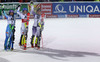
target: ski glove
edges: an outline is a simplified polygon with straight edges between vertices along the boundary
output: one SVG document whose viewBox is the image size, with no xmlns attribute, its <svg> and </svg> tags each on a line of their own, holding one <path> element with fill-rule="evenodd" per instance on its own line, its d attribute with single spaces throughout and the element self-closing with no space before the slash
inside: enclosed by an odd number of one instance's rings
<svg viewBox="0 0 100 62">
<path fill-rule="evenodd" d="M 33 5 L 33 1 L 31 1 L 30 3 L 31 7 Z"/>
<path fill-rule="evenodd" d="M 2 10 L 4 14 L 4 5 L 2 5 Z"/>
<path fill-rule="evenodd" d="M 20 3 L 16 9 L 19 9 L 17 8 L 22 6 L 21 5 Z"/>
</svg>

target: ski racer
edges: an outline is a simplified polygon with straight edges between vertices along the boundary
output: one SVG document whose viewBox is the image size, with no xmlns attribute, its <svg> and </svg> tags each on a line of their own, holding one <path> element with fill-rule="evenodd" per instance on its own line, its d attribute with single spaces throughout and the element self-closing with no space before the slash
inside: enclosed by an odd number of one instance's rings
<svg viewBox="0 0 100 62">
<path fill-rule="evenodd" d="M 25 34 L 25 40 L 27 40 L 27 36 L 28 30 L 29 21 L 30 13 L 28 13 L 28 9 L 27 8 L 23 8 L 21 13 L 20 10 L 21 6 L 20 4 L 17 8 L 17 14 L 21 17 L 22 21 L 21 30 L 21 35 L 19 45 L 22 46 L 21 42 L 23 34 L 24 36 Z M 26 49 L 26 45 L 25 48 L 23 49 Z"/>
<path fill-rule="evenodd" d="M 9 15 L 8 16 L 4 10 L 4 5 L 2 5 L 2 11 L 7 20 L 8 25 L 7 23 L 6 33 L 6 37 L 4 45 L 4 50 L 9 50 L 7 49 L 12 50 L 15 48 L 13 46 L 15 37 L 14 32 L 15 34 L 15 18 L 14 11 L 12 10 L 9 11 Z"/>
<path fill-rule="evenodd" d="M 32 28 L 32 32 L 31 45 L 32 49 L 34 46 L 38 48 L 36 49 L 40 49 L 40 45 L 41 35 L 42 30 L 43 32 L 44 25 L 43 16 L 42 18 L 43 14 L 41 17 L 41 9 L 39 7 L 36 12 L 35 18 L 34 19 L 34 23 Z M 34 39 L 35 41 L 35 46 L 34 43 Z M 35 40 L 35 36 L 36 34 L 36 38 Z"/>
</svg>

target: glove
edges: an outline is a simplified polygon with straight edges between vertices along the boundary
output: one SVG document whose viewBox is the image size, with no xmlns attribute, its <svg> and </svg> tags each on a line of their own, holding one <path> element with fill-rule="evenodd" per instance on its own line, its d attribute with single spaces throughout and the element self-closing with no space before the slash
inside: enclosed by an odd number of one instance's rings
<svg viewBox="0 0 100 62">
<path fill-rule="evenodd" d="M 16 9 L 19 9 L 17 8 L 22 6 L 21 5 L 20 3 Z"/>
<path fill-rule="evenodd" d="M 2 6 L 2 9 L 4 9 L 4 5 L 0 5 Z"/>
<path fill-rule="evenodd" d="M 31 1 L 30 3 L 31 7 L 33 5 L 33 1 Z"/>
<path fill-rule="evenodd" d="M 4 13 L 4 5 L 0 5 L 2 6 L 2 10 Z"/>
</svg>

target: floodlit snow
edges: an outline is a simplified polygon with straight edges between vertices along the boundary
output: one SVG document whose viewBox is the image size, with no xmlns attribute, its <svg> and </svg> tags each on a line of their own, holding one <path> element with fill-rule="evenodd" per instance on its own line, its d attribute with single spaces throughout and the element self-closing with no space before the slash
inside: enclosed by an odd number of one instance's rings
<svg viewBox="0 0 100 62">
<path fill-rule="evenodd" d="M 45 28 L 43 32 L 43 40 L 44 44 L 40 51 L 37 50 L 32 48 L 29 48 L 25 51 L 19 48 L 18 43 L 20 39 L 20 34 L 21 20 L 16 20 L 16 24 L 15 43 L 14 45 L 15 49 L 14 51 L 8 51 L 8 52 L 3 50 L 3 47 L 5 39 L 5 29 L 6 31 L 7 21 L 5 20 L 0 20 L 0 52 L 0 62 L 42 62 L 40 61 L 45 62 L 100 62 L 100 19 L 98 18 L 53 18 L 49 19 L 45 19 Z M 27 40 L 28 45 L 26 46 L 30 47 L 30 38 L 32 34 L 32 26 L 34 22 L 32 18 L 29 24 L 28 41 Z"/>
</svg>

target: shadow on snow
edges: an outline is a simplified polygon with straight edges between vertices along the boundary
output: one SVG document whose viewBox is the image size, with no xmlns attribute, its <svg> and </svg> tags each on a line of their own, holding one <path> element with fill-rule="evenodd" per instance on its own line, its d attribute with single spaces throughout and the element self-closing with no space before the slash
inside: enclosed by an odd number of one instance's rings
<svg viewBox="0 0 100 62">
<path fill-rule="evenodd" d="M 87 52 L 75 51 L 62 50 L 58 50 L 49 48 L 45 48 L 38 50 L 34 49 L 30 49 L 30 48 L 26 50 L 14 50 L 14 52 L 27 53 L 34 54 L 45 55 L 54 59 L 61 60 L 67 60 L 63 58 L 70 57 L 86 57 L 87 55 L 92 56 L 100 56 L 99 54 L 90 52 Z M 61 59 L 62 58 L 64 59 Z"/>
<path fill-rule="evenodd" d="M 0 62 L 10 62 L 8 60 L 0 57 Z"/>
</svg>

